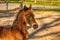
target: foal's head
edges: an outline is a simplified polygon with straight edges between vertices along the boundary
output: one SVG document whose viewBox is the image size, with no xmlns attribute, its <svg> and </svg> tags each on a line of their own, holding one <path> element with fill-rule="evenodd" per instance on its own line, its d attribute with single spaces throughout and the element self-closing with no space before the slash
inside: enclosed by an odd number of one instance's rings
<svg viewBox="0 0 60 40">
<path fill-rule="evenodd" d="M 34 28 L 34 29 L 38 28 L 38 26 L 35 20 L 34 15 L 31 9 L 31 4 L 29 8 L 25 6 L 24 7 L 22 12 L 21 10 L 20 17 L 23 22 L 23 24 L 26 24 L 24 25 L 28 24 Z"/>
</svg>

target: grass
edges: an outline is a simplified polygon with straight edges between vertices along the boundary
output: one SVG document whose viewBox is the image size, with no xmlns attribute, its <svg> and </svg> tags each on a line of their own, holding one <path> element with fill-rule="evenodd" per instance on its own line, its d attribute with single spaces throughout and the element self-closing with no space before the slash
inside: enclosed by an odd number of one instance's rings
<svg viewBox="0 0 60 40">
<path fill-rule="evenodd" d="M 20 1 L 18 0 L 1 0 L 4 1 Z"/>
<path fill-rule="evenodd" d="M 18 3 L 19 3 L 20 0 L 3 0 L 1 1 L 7 2 Z"/>
<path fill-rule="evenodd" d="M 8 12 L 6 10 L 0 10 L 0 13 Z"/>
<path fill-rule="evenodd" d="M 55 2 L 57 1 L 53 2 L 49 2 L 39 1 L 38 0 L 35 4 L 34 1 L 27 1 L 29 2 L 24 1 L 23 4 L 29 4 L 36 5 L 40 5 L 51 6 L 60 6 L 60 2 Z"/>
<path fill-rule="evenodd" d="M 51 11 L 60 12 L 60 10 L 33 10 L 36 11 Z"/>
<path fill-rule="evenodd" d="M 27 2 L 25 1 L 22 3 L 27 4 L 38 5 L 43 5 L 45 3 L 41 2 L 34 3 L 34 1 L 29 1 Z"/>
<path fill-rule="evenodd" d="M 46 10 L 44 10 L 40 9 L 42 10 L 36 9 L 33 11 L 53 11 L 60 12 L 60 10 L 53 10 L 55 9 L 51 10 L 52 9 Z M 8 12 L 6 10 L 0 10 L 0 13 Z M 9 9 L 8 11 L 10 11 Z"/>
<path fill-rule="evenodd" d="M 35 4 L 34 1 L 23 1 L 23 4 L 27 4 L 30 5 L 28 4 L 36 5 L 40 5 L 51 6 L 60 6 L 60 1 L 56 1 L 52 2 L 48 1 L 37 1 Z M 8 0 L 8 2 L 16 3 L 20 3 L 20 0 Z M 2 0 L 5 2 L 6 2 L 6 0 Z"/>
</svg>

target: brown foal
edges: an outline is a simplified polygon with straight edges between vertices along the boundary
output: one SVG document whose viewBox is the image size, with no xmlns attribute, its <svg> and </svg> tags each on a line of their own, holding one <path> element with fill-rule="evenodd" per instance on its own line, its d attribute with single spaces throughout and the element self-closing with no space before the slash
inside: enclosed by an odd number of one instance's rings
<svg viewBox="0 0 60 40">
<path fill-rule="evenodd" d="M 13 23 L 12 27 L 7 27 L 9 26 L 5 27 L 0 27 L 0 40 L 28 40 L 29 35 L 27 31 L 26 26 L 28 24 L 35 29 L 39 27 L 38 26 L 35 20 L 34 15 L 31 9 L 31 4 L 29 8 L 25 6 L 24 7 L 24 8 L 19 11 L 14 22 Z"/>
</svg>

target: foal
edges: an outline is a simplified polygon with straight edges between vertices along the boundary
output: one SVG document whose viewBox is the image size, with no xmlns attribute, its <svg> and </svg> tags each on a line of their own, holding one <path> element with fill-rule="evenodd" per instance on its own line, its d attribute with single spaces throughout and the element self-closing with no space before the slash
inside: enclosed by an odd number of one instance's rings
<svg viewBox="0 0 60 40">
<path fill-rule="evenodd" d="M 28 24 L 35 29 L 39 27 L 38 26 L 34 18 L 34 15 L 31 9 L 31 4 L 29 8 L 25 6 L 24 7 L 22 10 L 20 10 L 16 17 L 15 21 L 13 23 L 12 27 L 0 27 L 0 40 L 27 40 L 29 35 L 28 34 L 27 30 L 26 29 L 26 25 Z"/>
</svg>

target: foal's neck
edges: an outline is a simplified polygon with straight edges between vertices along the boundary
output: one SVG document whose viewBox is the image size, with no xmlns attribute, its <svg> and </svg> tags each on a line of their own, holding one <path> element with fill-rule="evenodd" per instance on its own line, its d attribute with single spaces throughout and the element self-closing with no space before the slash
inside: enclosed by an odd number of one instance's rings
<svg viewBox="0 0 60 40">
<path fill-rule="evenodd" d="M 23 9 L 19 11 L 14 22 L 13 21 L 13 26 L 19 28 L 24 27 L 22 26 L 26 26 L 27 25 L 22 22 L 25 21 L 21 18 L 23 18 L 23 14 L 24 10 Z"/>
<path fill-rule="evenodd" d="M 21 28 L 26 27 L 26 23 L 25 25 L 22 20 L 18 20 L 18 18 L 13 22 L 13 26 L 12 24 L 13 28 L 23 29 Z M 22 19 L 21 17 L 20 19 Z"/>
</svg>

